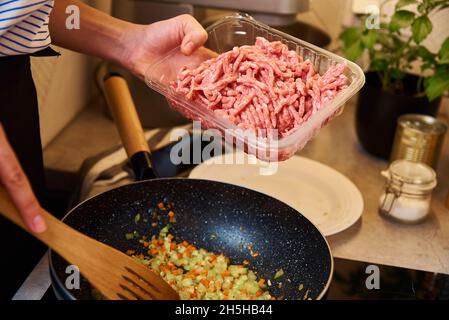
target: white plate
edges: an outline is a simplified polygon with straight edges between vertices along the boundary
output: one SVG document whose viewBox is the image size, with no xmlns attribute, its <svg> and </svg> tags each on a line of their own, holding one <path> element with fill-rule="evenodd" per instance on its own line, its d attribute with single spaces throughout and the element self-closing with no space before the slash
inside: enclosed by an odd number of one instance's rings
<svg viewBox="0 0 449 320">
<path fill-rule="evenodd" d="M 188 177 L 194 178 L 220 181 L 242 186 L 267 194 L 286 203 L 300 212 L 317 226 L 320 231 L 327 237 L 347 229 L 359 219 L 363 211 L 363 199 L 357 187 L 346 177 L 337 171 L 321 163 L 299 156 L 294 156 L 286 161 L 278 163 L 277 171 L 271 175 L 261 175 L 261 168 L 267 168 L 268 164 L 255 159 L 246 155 L 244 164 L 224 164 L 233 162 L 235 154 L 229 154 L 210 159 L 195 168 Z"/>
</svg>

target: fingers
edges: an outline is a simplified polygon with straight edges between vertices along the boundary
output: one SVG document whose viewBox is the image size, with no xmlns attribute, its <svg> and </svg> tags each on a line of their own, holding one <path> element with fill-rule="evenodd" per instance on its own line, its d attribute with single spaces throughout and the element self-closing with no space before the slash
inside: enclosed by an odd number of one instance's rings
<svg viewBox="0 0 449 320">
<path fill-rule="evenodd" d="M 181 52 L 186 55 L 189 55 L 204 44 L 207 40 L 207 33 L 198 21 L 189 15 L 185 14 L 177 17 L 177 19 L 180 19 L 181 25 L 182 31 L 181 29 L 182 35 Z"/>
<path fill-rule="evenodd" d="M 45 231 L 46 225 L 42 215 L 42 210 L 33 192 L 29 182 L 18 161 L 13 150 L 10 146 L 3 128 L 0 123 L 0 184 L 4 186 L 20 213 L 25 223 L 30 230 L 37 233 Z"/>
</svg>

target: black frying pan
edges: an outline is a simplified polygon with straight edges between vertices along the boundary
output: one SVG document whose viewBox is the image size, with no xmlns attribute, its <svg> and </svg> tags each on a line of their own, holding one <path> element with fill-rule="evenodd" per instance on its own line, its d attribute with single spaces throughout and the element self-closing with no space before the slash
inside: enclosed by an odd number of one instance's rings
<svg viewBox="0 0 449 320">
<path fill-rule="evenodd" d="M 287 299 L 322 298 L 328 288 L 333 270 L 333 262 L 329 247 L 325 239 L 314 225 L 293 208 L 267 195 L 241 187 L 219 182 L 181 178 L 157 178 L 139 182 L 114 189 L 96 196 L 83 202 L 71 210 L 64 218 L 64 222 L 85 234 L 123 251 L 130 249 L 141 250 L 142 246 L 135 240 L 126 240 L 125 234 L 136 231 L 141 235 L 151 236 L 156 234 L 168 223 L 164 218 L 158 222 L 158 228 L 151 227 L 151 218 L 159 202 L 173 203 L 177 221 L 172 226 L 171 231 L 178 239 L 187 241 L 213 252 L 221 252 L 228 256 L 233 264 L 240 264 L 245 260 L 249 260 L 251 269 L 255 270 L 260 277 L 272 280 L 272 286 L 268 289 L 275 297 Z M 118 76 L 112 76 L 105 83 L 109 90 L 108 103 L 112 109 L 123 141 L 137 176 L 141 179 L 153 176 L 149 167 L 151 157 L 145 141 L 142 137 L 142 130 L 124 80 Z M 53 286 L 58 297 L 65 299 L 92 299 L 92 290 L 88 283 L 83 280 L 80 290 L 67 290 L 64 285 L 67 276 L 66 269 L 68 264 L 57 254 L 50 252 L 50 268 Z M 260 255 L 254 259 L 247 248 L 251 244 Z M 284 276 L 275 281 L 274 274 L 282 267 Z M 140 213 L 140 220 L 137 224 L 133 218 Z"/>
</svg>

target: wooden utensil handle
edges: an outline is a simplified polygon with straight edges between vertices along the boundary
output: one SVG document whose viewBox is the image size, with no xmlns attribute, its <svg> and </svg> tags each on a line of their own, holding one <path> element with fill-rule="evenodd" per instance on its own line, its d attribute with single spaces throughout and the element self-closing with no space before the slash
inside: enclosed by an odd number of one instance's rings
<svg viewBox="0 0 449 320">
<path fill-rule="evenodd" d="M 108 104 L 112 113 L 120 135 L 121 139 L 131 163 L 136 179 L 139 180 L 152 179 L 158 176 L 152 161 L 150 149 L 146 140 L 144 134 L 132 97 L 125 79 L 120 75 L 111 75 L 105 79 L 104 88 L 104 93 Z"/>
<path fill-rule="evenodd" d="M 145 139 L 143 130 L 131 95 L 127 84 L 124 78 L 119 75 L 113 75 L 105 79 L 104 86 L 106 99 L 119 131 L 120 136 L 128 156 L 130 158 L 135 154 L 139 152 L 150 152 L 147 142 Z"/>
</svg>

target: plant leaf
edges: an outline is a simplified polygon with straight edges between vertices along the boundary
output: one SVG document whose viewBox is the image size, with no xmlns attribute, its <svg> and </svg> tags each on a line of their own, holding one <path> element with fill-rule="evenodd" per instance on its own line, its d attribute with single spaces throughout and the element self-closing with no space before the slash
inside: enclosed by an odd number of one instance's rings
<svg viewBox="0 0 449 320">
<path fill-rule="evenodd" d="M 388 68 L 388 64 L 387 60 L 383 59 L 372 59 L 369 69 L 372 71 L 386 71 Z"/>
<path fill-rule="evenodd" d="M 423 61 L 434 62 L 435 60 L 435 54 L 434 54 L 427 49 L 426 47 L 422 46 L 418 46 L 417 51 L 418 55 L 421 57 Z"/>
<path fill-rule="evenodd" d="M 339 38 L 343 41 L 344 46 L 347 48 L 349 47 L 360 38 L 360 29 L 356 27 L 351 27 L 346 29 L 340 34 Z"/>
<path fill-rule="evenodd" d="M 418 44 L 422 42 L 430 33 L 431 32 L 433 27 L 431 22 L 430 19 L 426 16 L 421 16 L 419 17 L 413 21 L 412 26 L 412 32 L 413 40 Z"/>
<path fill-rule="evenodd" d="M 369 31 L 363 34 L 362 33 L 361 40 L 363 44 L 367 49 L 371 49 L 374 45 L 376 42 L 378 34 L 376 31 L 377 30 L 367 30 Z"/>
<path fill-rule="evenodd" d="M 415 4 L 418 2 L 415 0 L 399 0 L 397 3 L 395 8 L 398 9 L 399 9 L 405 6 L 413 4 Z"/>
<path fill-rule="evenodd" d="M 429 101 L 433 101 L 442 95 L 445 91 L 449 89 L 449 68 L 440 68 L 435 74 L 427 79 L 426 83 L 426 87 L 425 91 Z"/>
<path fill-rule="evenodd" d="M 427 62 L 421 65 L 421 71 L 424 71 L 430 69 L 434 69 L 434 64 L 429 62 Z"/>
<path fill-rule="evenodd" d="M 364 48 L 360 39 L 356 41 L 345 50 L 345 55 L 348 59 L 352 61 L 356 61 L 362 54 L 364 50 Z"/>
<path fill-rule="evenodd" d="M 400 70 L 396 68 L 391 68 L 390 70 L 390 74 L 391 78 L 396 80 L 400 79 L 403 79 L 404 77 L 404 73 Z"/>
<path fill-rule="evenodd" d="M 425 1 L 421 3 L 417 6 L 417 8 L 418 12 L 422 14 L 424 14 L 428 8 L 429 4 Z"/>
<path fill-rule="evenodd" d="M 399 29 L 407 27 L 411 25 L 415 18 L 415 13 L 412 12 L 407 10 L 399 10 L 395 12 L 391 18 L 391 21 L 389 25 L 389 29 L 394 32 L 399 30 Z"/>
<path fill-rule="evenodd" d="M 449 36 L 443 43 L 439 51 L 439 63 L 444 64 L 449 64 Z"/>
</svg>

